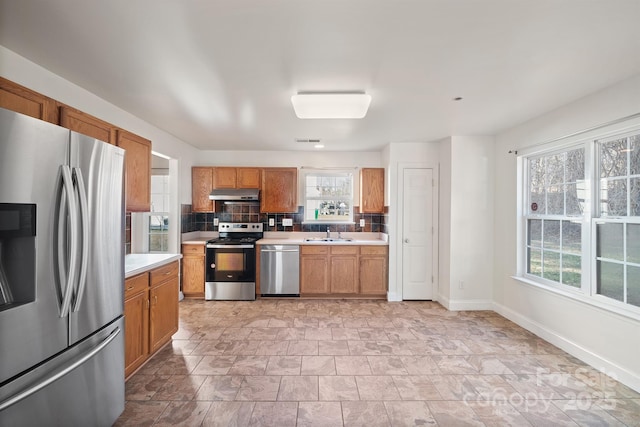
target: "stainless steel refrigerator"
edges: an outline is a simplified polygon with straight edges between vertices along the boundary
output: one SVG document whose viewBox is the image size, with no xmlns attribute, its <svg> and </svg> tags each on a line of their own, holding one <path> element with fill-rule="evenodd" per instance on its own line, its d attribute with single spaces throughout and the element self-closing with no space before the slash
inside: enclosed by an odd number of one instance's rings
<svg viewBox="0 0 640 427">
<path fill-rule="evenodd" d="M 0 426 L 111 426 L 124 409 L 124 338 L 123 307 L 124 256 L 123 233 L 124 222 L 123 195 L 124 150 L 106 143 L 27 116 L 0 109 Z"/>
</svg>

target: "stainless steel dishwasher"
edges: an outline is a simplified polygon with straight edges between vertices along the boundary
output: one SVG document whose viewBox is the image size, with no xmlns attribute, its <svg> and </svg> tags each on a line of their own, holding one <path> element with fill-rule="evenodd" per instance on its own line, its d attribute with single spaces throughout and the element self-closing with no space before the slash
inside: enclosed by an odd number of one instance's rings
<svg viewBox="0 0 640 427">
<path fill-rule="evenodd" d="M 260 290 L 261 296 L 267 297 L 274 296 L 299 296 L 299 245 L 262 245 L 260 253 Z"/>
</svg>

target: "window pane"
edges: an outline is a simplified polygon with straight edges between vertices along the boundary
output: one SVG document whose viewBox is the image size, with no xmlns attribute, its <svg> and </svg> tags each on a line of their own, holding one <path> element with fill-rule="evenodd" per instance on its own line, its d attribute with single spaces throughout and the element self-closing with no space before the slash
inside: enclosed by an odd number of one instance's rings
<svg viewBox="0 0 640 427">
<path fill-rule="evenodd" d="M 529 220 L 528 223 L 529 224 L 528 229 L 528 245 L 536 247 L 542 247 L 542 220 Z"/>
<path fill-rule="evenodd" d="M 581 234 L 582 226 L 580 223 L 569 221 L 562 221 L 562 249 L 564 253 L 570 252 L 568 253 L 581 254 Z"/>
<path fill-rule="evenodd" d="M 528 248 L 528 268 L 527 272 L 532 275 L 541 276 L 542 274 L 542 259 L 540 250 Z"/>
<path fill-rule="evenodd" d="M 554 220 L 545 220 L 543 223 L 544 226 L 543 231 L 543 245 L 545 249 L 549 249 L 560 250 L 560 221 Z"/>
<path fill-rule="evenodd" d="M 559 282 L 560 280 L 560 254 L 555 252 L 544 251 L 543 272 L 543 278 L 554 281 Z"/>
<path fill-rule="evenodd" d="M 566 169 L 566 183 L 574 183 L 578 181 L 584 180 L 584 167 L 585 163 L 584 154 L 584 149 L 580 149 L 571 151 L 567 152 Z"/>
<path fill-rule="evenodd" d="M 640 135 L 636 135 L 629 138 L 630 142 L 630 175 L 640 175 Z"/>
<path fill-rule="evenodd" d="M 623 302 L 623 265 L 601 261 L 597 261 L 597 293 Z"/>
<path fill-rule="evenodd" d="M 630 178 L 630 216 L 640 216 L 640 178 Z"/>
<path fill-rule="evenodd" d="M 640 224 L 627 224 L 627 262 L 637 263 L 640 264 Z"/>
<path fill-rule="evenodd" d="M 611 223 L 607 224 L 597 224 L 597 256 L 612 259 L 623 261 L 623 224 L 616 224 Z"/>
<path fill-rule="evenodd" d="M 623 256 L 624 255 L 623 248 L 623 224 L 608 223 L 606 224 L 597 224 L 597 256 L 600 257 L 624 261 Z"/>
<path fill-rule="evenodd" d="M 625 138 L 620 139 L 600 144 L 600 166 L 601 178 L 610 177 L 625 176 L 627 173 L 626 160 L 627 162 L 626 150 L 627 146 Z"/>
<path fill-rule="evenodd" d="M 636 306 L 640 306 L 640 267 L 627 266 L 627 301 L 628 303 Z"/>
<path fill-rule="evenodd" d="M 546 169 L 547 185 L 555 184 L 559 184 L 564 182 L 564 165 L 565 157 L 564 152 L 553 156 L 547 157 Z"/>
<path fill-rule="evenodd" d="M 601 212 L 602 216 L 627 216 L 627 189 L 626 180 L 603 180 L 601 182 Z"/>
<path fill-rule="evenodd" d="M 582 186 L 584 185 L 583 181 L 578 184 L 569 184 L 565 186 L 566 208 L 566 216 L 580 216 L 583 214 L 584 202 L 585 193 L 579 194 L 578 186 Z"/>
<path fill-rule="evenodd" d="M 545 190 L 542 188 L 536 188 L 531 190 L 530 195 L 530 201 L 529 212 L 535 214 L 546 214 L 545 199 Z"/>
<path fill-rule="evenodd" d="M 541 188 L 545 186 L 544 178 L 545 174 L 544 163 L 544 158 L 539 158 L 530 160 L 529 165 L 529 172 L 530 188 Z"/>
<path fill-rule="evenodd" d="M 562 282 L 567 285 L 580 288 L 581 284 L 581 257 L 574 255 L 563 255 L 562 262 Z"/>
<path fill-rule="evenodd" d="M 564 191 L 563 186 L 552 186 L 548 188 L 547 195 L 547 214 L 552 215 L 564 215 Z"/>
</svg>

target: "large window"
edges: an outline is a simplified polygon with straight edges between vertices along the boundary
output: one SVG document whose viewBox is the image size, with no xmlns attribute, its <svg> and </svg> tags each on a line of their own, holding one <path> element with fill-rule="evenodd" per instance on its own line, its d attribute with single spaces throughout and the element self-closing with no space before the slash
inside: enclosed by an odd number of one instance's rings
<svg viewBox="0 0 640 427">
<path fill-rule="evenodd" d="M 582 227 L 585 204 L 589 202 L 585 189 L 585 148 L 572 148 L 563 151 L 528 159 L 528 178 L 527 235 L 527 273 L 551 281 L 574 287 L 582 287 Z"/>
<path fill-rule="evenodd" d="M 640 132 L 597 141 L 598 156 L 599 196 L 598 203 L 599 217 L 596 222 L 596 292 L 601 295 L 636 306 L 640 306 Z"/>
<path fill-rule="evenodd" d="M 169 175 L 151 175 L 151 211 L 148 215 L 148 248 L 149 252 L 168 252 L 169 214 Z"/>
<path fill-rule="evenodd" d="M 304 172 L 304 222 L 331 223 L 342 223 L 353 222 L 353 172 L 349 171 L 321 170 L 308 170 Z"/>
<path fill-rule="evenodd" d="M 524 188 L 522 214 L 524 237 L 522 244 L 522 275 L 533 281 L 577 292 L 622 307 L 640 307 L 640 126 L 635 131 L 600 138 L 594 137 L 566 145 L 562 148 L 525 155 L 523 164 Z"/>
</svg>

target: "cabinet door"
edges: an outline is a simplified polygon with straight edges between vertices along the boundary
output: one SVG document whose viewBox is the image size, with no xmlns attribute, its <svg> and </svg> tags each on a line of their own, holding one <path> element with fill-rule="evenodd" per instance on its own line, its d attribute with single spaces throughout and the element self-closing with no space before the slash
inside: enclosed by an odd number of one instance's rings
<svg viewBox="0 0 640 427">
<path fill-rule="evenodd" d="M 236 168 L 237 188 L 260 188 L 260 172 L 261 172 L 259 168 Z"/>
<path fill-rule="evenodd" d="M 302 295 L 307 294 L 325 294 L 329 292 L 328 275 L 328 259 L 326 255 L 302 255 L 300 261 L 300 292 Z"/>
<path fill-rule="evenodd" d="M 126 151 L 125 159 L 126 201 L 126 212 L 150 212 L 150 187 L 151 165 L 151 141 L 148 140 L 123 130 L 118 130 L 117 134 L 117 145 Z"/>
<path fill-rule="evenodd" d="M 33 91 L 27 88 L 0 77 L 0 107 L 36 118 L 56 124 L 59 124 L 58 109 L 55 101 L 43 95 Z"/>
<path fill-rule="evenodd" d="M 192 212 L 213 212 L 215 205 L 213 201 L 208 198 L 213 188 L 213 168 L 209 167 L 192 167 Z"/>
<path fill-rule="evenodd" d="M 330 261 L 330 273 L 331 293 L 346 293 L 350 294 L 358 292 L 358 260 L 357 256 L 341 255 L 337 256 L 331 256 Z"/>
<path fill-rule="evenodd" d="M 378 256 L 361 256 L 359 263 L 359 275 L 360 293 L 370 295 L 385 295 L 387 292 L 387 258 Z"/>
<path fill-rule="evenodd" d="M 360 170 L 360 213 L 384 213 L 384 168 L 364 168 Z"/>
<path fill-rule="evenodd" d="M 218 189 L 227 188 L 236 188 L 236 168 L 232 167 L 213 167 L 214 178 L 213 180 L 214 188 Z"/>
<path fill-rule="evenodd" d="M 262 193 L 261 200 L 261 212 L 281 212 L 286 213 L 298 211 L 297 200 L 298 187 L 297 180 L 297 168 L 266 168 L 262 170 L 262 184 L 261 189 Z"/>
<path fill-rule="evenodd" d="M 172 335 L 176 333 L 178 329 L 178 292 L 179 286 L 177 277 L 174 277 L 152 288 L 150 292 L 150 302 L 151 306 L 150 321 L 150 351 L 153 353 L 170 340 Z"/>
<path fill-rule="evenodd" d="M 149 319 L 149 310 L 148 289 L 125 300 L 124 305 L 125 329 L 125 378 L 130 375 L 145 361 L 149 351 L 149 341 L 148 337 Z"/>
<path fill-rule="evenodd" d="M 67 106 L 62 106 L 60 109 L 60 125 L 71 130 L 112 144 L 116 144 L 116 134 L 114 126 L 102 120 Z"/>
<path fill-rule="evenodd" d="M 185 296 L 190 297 L 204 297 L 205 267 L 205 254 L 203 245 L 182 245 L 182 252 L 183 256 L 182 263 L 182 273 L 183 277 L 182 284 L 182 289 Z"/>
</svg>

